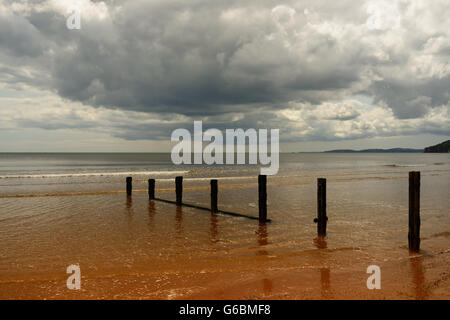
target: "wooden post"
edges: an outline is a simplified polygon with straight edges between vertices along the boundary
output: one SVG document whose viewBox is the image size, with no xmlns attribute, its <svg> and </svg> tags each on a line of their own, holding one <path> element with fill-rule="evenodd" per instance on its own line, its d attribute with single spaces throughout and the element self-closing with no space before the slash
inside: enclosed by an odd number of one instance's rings
<svg viewBox="0 0 450 320">
<path fill-rule="evenodd" d="M 259 201 L 259 221 L 262 222 L 266 222 L 267 218 L 267 190 L 266 186 L 267 180 L 267 176 L 265 175 L 259 175 L 258 177 L 258 181 Z"/>
<path fill-rule="evenodd" d="M 148 190 L 149 200 L 154 200 L 155 198 L 155 179 L 149 179 L 148 182 Z"/>
<path fill-rule="evenodd" d="M 181 206 L 182 204 L 182 193 L 183 189 L 182 185 L 183 181 L 183 177 L 181 176 L 177 176 L 175 180 L 176 188 L 176 205 Z"/>
<path fill-rule="evenodd" d="M 211 189 L 211 212 L 214 213 L 218 212 L 218 180 L 214 179 L 210 181 Z"/>
<path fill-rule="evenodd" d="M 132 192 L 132 177 L 127 177 L 126 180 L 126 188 L 127 196 L 131 196 Z"/>
<path fill-rule="evenodd" d="M 420 172 L 409 172 L 409 226 L 408 239 L 409 249 L 416 252 L 420 250 Z"/>
<path fill-rule="evenodd" d="M 318 178 L 317 183 L 318 181 L 317 188 L 317 218 L 313 221 L 317 223 L 317 228 L 318 236 L 321 237 L 325 237 L 326 235 L 326 231 L 327 221 L 328 219 L 326 213 L 326 179 L 322 178 Z"/>
</svg>

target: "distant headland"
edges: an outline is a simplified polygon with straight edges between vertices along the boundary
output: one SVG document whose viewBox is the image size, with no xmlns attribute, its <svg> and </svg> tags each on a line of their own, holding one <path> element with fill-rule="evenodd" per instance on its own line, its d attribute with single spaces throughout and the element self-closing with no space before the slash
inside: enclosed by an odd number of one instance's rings
<svg viewBox="0 0 450 320">
<path fill-rule="evenodd" d="M 325 151 L 323 152 L 328 153 L 450 153 L 450 140 L 446 141 L 434 146 L 427 147 L 424 149 L 399 148 L 383 149 L 367 149 L 361 150 L 345 149 L 341 149 Z"/>
<path fill-rule="evenodd" d="M 369 149 L 359 150 L 345 149 L 341 149 L 325 151 L 325 153 L 423 153 L 424 151 L 423 149 L 419 149 L 399 148 L 393 148 L 389 149 Z"/>
<path fill-rule="evenodd" d="M 434 146 L 432 146 L 425 148 L 424 152 L 427 153 L 449 153 L 450 151 L 450 140 L 448 140 L 446 141 Z"/>
</svg>

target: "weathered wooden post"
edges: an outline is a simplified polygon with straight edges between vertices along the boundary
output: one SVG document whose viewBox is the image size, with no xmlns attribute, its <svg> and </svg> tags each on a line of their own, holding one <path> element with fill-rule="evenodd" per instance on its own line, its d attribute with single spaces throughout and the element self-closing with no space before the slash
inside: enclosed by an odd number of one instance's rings
<svg viewBox="0 0 450 320">
<path fill-rule="evenodd" d="M 326 228 L 328 217 L 327 219 L 326 210 L 326 179 L 322 178 L 318 178 L 317 183 L 318 181 L 317 188 L 317 218 L 313 220 L 315 221 L 313 222 L 317 223 L 317 230 L 319 238 L 320 237 L 325 237 L 326 235 Z"/>
<path fill-rule="evenodd" d="M 181 206 L 182 204 L 182 193 L 183 189 L 182 185 L 183 181 L 183 177 L 181 176 L 179 176 L 175 178 L 176 190 L 176 205 Z"/>
<path fill-rule="evenodd" d="M 258 181 L 259 201 L 259 221 L 262 222 L 266 222 L 267 218 L 267 190 L 266 186 L 267 182 L 267 176 L 265 175 L 259 175 L 258 177 Z"/>
<path fill-rule="evenodd" d="M 127 177 L 126 180 L 126 188 L 127 196 L 131 196 L 132 192 L 132 177 Z"/>
<path fill-rule="evenodd" d="M 218 212 L 218 180 L 214 179 L 213 178 L 210 182 L 211 188 L 211 212 L 214 213 Z"/>
<path fill-rule="evenodd" d="M 148 190 L 149 200 L 154 200 L 155 198 L 155 179 L 149 179 L 148 182 Z"/>
<path fill-rule="evenodd" d="M 420 172 L 409 172 L 409 226 L 408 239 L 409 249 L 416 252 L 420 250 Z"/>
</svg>

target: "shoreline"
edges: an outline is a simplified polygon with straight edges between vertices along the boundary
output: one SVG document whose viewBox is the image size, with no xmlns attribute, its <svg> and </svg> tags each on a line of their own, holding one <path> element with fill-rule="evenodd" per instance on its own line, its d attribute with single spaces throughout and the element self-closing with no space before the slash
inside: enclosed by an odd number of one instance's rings
<svg viewBox="0 0 450 320">
<path fill-rule="evenodd" d="M 204 270 L 173 270 L 159 274 L 133 274 L 132 269 L 128 275 L 98 276 L 82 276 L 82 290 L 67 290 L 66 279 L 0 282 L 0 299 L 22 299 L 26 300 L 81 299 L 93 300 L 100 299 L 124 300 L 133 299 L 158 300 L 247 300 L 251 299 L 282 300 L 380 300 L 387 299 L 391 300 L 404 299 L 409 300 L 450 299 L 450 249 L 433 255 L 425 253 L 413 254 L 408 259 L 393 260 L 379 263 L 381 270 L 381 290 L 369 290 L 366 286 L 367 279 L 370 275 L 365 272 L 365 263 L 352 263 L 345 267 L 338 269 L 325 265 L 309 268 L 284 267 L 292 263 L 284 258 L 261 257 L 262 260 L 275 259 L 276 268 L 269 266 L 256 270 L 256 266 L 241 266 L 241 271 L 233 270 L 229 271 L 221 270 L 212 271 Z M 235 260 L 235 267 L 239 269 L 240 261 Z"/>
</svg>

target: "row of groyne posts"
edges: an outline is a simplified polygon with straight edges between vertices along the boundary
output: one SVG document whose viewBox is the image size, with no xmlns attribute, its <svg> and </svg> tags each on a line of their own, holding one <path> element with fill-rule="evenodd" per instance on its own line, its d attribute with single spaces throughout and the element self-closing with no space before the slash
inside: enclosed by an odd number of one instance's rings
<svg viewBox="0 0 450 320">
<path fill-rule="evenodd" d="M 173 204 L 180 206 L 184 206 L 209 211 L 213 214 L 218 213 L 257 220 L 261 223 L 271 222 L 267 217 L 267 175 L 258 175 L 258 198 L 259 216 L 255 217 L 243 214 L 225 211 L 218 209 L 218 180 L 213 178 L 210 182 L 211 200 L 211 204 L 210 208 L 200 206 L 191 204 L 183 203 L 182 199 L 183 191 L 183 177 L 179 176 L 175 178 L 175 185 L 176 201 L 167 200 L 155 197 L 155 179 L 148 179 L 148 192 L 149 200 L 155 200 Z M 420 172 L 409 172 L 409 222 L 408 241 L 409 249 L 413 251 L 420 251 Z M 317 225 L 317 231 L 318 237 L 325 237 L 328 218 L 326 211 L 326 178 L 317 178 L 317 216 L 314 220 Z M 132 177 L 126 177 L 126 188 L 127 196 L 132 196 Z"/>
</svg>

